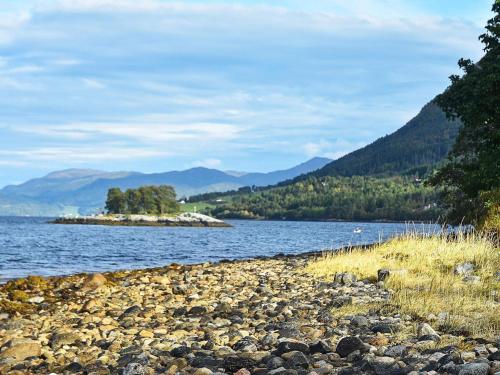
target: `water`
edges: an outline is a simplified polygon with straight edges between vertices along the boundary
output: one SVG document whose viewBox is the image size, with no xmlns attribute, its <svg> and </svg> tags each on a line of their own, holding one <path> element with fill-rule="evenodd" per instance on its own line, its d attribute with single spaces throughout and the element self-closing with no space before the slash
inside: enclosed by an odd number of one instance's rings
<svg viewBox="0 0 500 375">
<path fill-rule="evenodd" d="M 36 218 L 0 217 L 0 281 L 30 275 L 59 275 L 83 272 L 91 272 L 152 267 L 166 265 L 173 262 L 180 263 L 195 263 L 225 259 L 238 259 L 272 255 L 280 253 L 293 254 L 304 252 L 336 248 L 350 244 L 360 244 L 376 242 L 406 231 L 409 225 L 394 223 L 309 222 L 267 221 L 228 221 L 234 228 L 176 228 L 154 227 L 125 227 L 70 225 L 53 225 L 46 222 L 50 219 Z M 361 233 L 352 233 L 356 227 L 363 229 Z M 423 229 L 422 225 L 417 225 L 418 230 Z M 424 230 L 432 228 L 427 225 Z"/>
</svg>

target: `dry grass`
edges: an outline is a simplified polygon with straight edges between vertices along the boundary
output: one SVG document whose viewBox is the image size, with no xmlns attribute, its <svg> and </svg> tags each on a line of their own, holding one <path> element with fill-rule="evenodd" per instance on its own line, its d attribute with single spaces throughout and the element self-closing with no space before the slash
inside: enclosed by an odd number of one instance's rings
<svg viewBox="0 0 500 375">
<path fill-rule="evenodd" d="M 399 273 L 394 273 L 386 282 L 386 286 L 393 291 L 393 297 L 390 302 L 399 312 L 424 320 L 431 314 L 435 315 L 446 311 L 450 317 L 439 327 L 444 331 L 457 334 L 492 336 L 500 334 L 500 283 L 496 274 L 500 269 L 500 251 L 487 237 L 474 234 L 461 234 L 453 239 L 438 235 L 426 236 L 408 234 L 379 245 L 367 250 L 355 249 L 324 255 L 322 259 L 313 262 L 308 265 L 308 271 L 320 277 L 330 277 L 338 272 L 352 272 L 362 279 L 376 279 L 378 269 L 404 270 Z M 474 275 L 479 276 L 481 281 L 475 284 L 464 282 L 461 276 L 453 274 L 455 266 L 467 262 L 474 263 Z"/>
</svg>

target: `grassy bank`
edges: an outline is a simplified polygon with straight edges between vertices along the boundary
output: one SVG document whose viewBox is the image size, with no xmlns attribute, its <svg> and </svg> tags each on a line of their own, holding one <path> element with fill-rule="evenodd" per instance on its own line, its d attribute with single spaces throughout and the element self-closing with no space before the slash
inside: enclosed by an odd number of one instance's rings
<svg viewBox="0 0 500 375">
<path fill-rule="evenodd" d="M 322 259 L 309 263 L 307 270 L 314 275 L 331 278 L 337 272 L 351 272 L 361 279 L 376 279 L 378 269 L 391 269 L 391 275 L 385 282 L 387 287 L 393 291 L 393 297 L 384 308 L 394 309 L 418 319 L 428 320 L 431 315 L 445 317 L 439 322 L 442 331 L 468 335 L 491 336 L 500 333 L 500 284 L 497 272 L 500 268 L 500 251 L 487 237 L 471 234 L 452 239 L 441 236 L 424 237 L 415 235 L 407 235 L 376 246 L 367 250 L 356 249 L 334 254 L 327 254 Z M 472 275 L 480 278 L 472 281 L 465 281 L 463 276 L 455 272 L 456 266 L 469 262 L 475 266 Z M 369 309 L 374 306 L 351 306 L 345 308 L 343 312 L 348 313 Z"/>
</svg>

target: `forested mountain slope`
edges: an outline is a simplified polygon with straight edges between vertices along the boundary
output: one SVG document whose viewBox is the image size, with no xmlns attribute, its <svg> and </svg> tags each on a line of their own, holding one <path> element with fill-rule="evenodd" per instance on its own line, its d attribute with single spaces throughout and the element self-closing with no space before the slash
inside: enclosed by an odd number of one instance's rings
<svg viewBox="0 0 500 375">
<path fill-rule="evenodd" d="M 444 159 L 454 143 L 461 125 L 459 121 L 448 122 L 443 111 L 432 102 L 423 107 L 419 114 L 402 127 L 392 134 L 385 136 L 366 146 L 328 164 L 322 168 L 307 175 L 318 177 L 326 176 L 385 175 L 393 175 L 402 174 L 410 170 L 420 169 L 421 173 L 426 171 L 429 165 L 434 165 Z"/>
</svg>

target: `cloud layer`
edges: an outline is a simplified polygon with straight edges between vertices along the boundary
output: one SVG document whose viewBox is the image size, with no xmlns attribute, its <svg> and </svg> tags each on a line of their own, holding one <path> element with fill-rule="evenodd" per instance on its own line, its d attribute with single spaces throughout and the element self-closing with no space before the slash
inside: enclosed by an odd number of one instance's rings
<svg viewBox="0 0 500 375">
<path fill-rule="evenodd" d="M 319 1 L 308 5 L 297 1 L 273 2 L 190 2 L 111 0 L 30 1 L 0 9 L 0 98 L 3 109 L 0 113 L 0 185 L 48 170 L 83 165 L 96 168 L 157 171 L 203 165 L 232 169 L 263 170 L 286 167 L 315 155 L 338 157 L 396 129 L 416 114 L 419 108 L 447 85 L 447 76 L 454 72 L 456 59 L 463 56 L 477 58 L 481 52 L 477 37 L 485 20 L 463 16 L 451 18 L 440 9 L 422 7 L 418 1 Z"/>
</svg>

